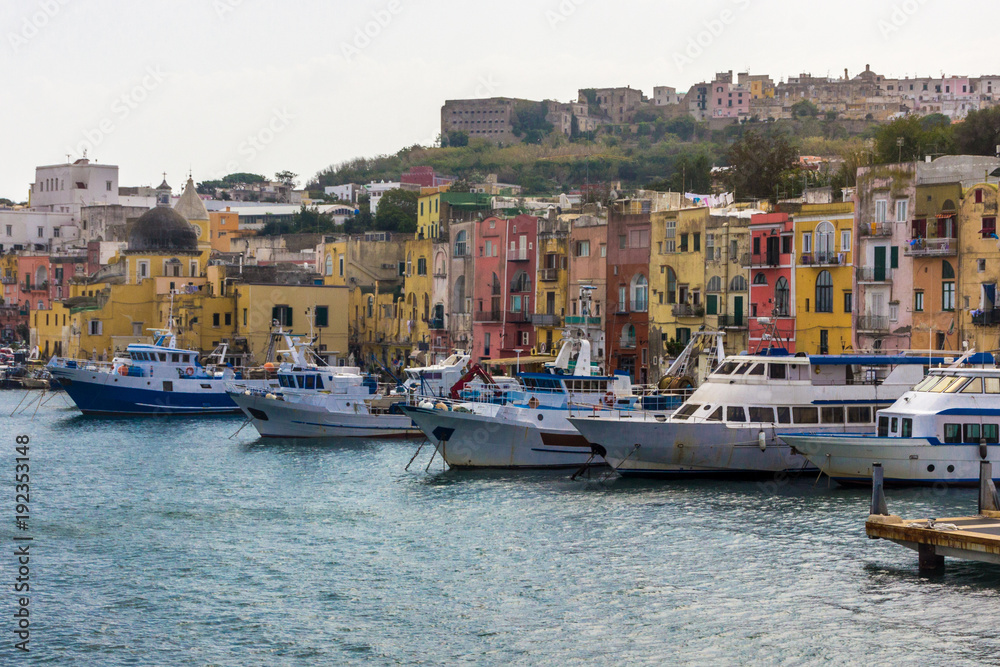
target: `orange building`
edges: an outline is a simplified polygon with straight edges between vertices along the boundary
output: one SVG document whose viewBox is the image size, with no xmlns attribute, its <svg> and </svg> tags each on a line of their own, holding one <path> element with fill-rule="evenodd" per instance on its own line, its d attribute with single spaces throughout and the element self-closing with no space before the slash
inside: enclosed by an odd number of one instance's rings
<svg viewBox="0 0 1000 667">
<path fill-rule="evenodd" d="M 232 238 L 241 236 L 244 232 L 240 230 L 238 213 L 231 211 L 228 206 L 224 211 L 214 211 L 209 213 L 209 223 L 210 242 L 212 250 L 227 253 L 231 251 L 230 242 Z"/>
</svg>

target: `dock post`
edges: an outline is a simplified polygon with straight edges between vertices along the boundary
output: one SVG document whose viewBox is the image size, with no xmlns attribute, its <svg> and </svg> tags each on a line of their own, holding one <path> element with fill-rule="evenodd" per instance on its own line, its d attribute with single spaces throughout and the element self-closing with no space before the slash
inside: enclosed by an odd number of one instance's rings
<svg viewBox="0 0 1000 667">
<path fill-rule="evenodd" d="M 884 494 L 884 471 L 881 463 L 873 463 L 873 477 L 872 494 L 870 510 L 870 514 L 888 516 L 889 514 Z"/>
<path fill-rule="evenodd" d="M 979 509 L 980 515 L 985 511 L 996 511 L 1000 510 L 1000 498 L 998 494 L 992 478 L 992 464 L 988 461 L 980 461 Z"/>
<path fill-rule="evenodd" d="M 932 544 L 918 544 L 918 568 L 920 572 L 926 574 L 943 572 L 945 566 L 944 557 L 936 554 L 936 547 Z"/>
</svg>

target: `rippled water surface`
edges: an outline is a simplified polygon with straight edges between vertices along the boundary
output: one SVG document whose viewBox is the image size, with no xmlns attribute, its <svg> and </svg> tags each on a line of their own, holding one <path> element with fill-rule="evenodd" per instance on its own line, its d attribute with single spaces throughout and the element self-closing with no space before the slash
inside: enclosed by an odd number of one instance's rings
<svg viewBox="0 0 1000 667">
<path fill-rule="evenodd" d="M 22 392 L 0 394 L 5 512 L 2 553 L 12 553 L 14 432 L 31 435 L 32 657 L 37 662 L 90 665 L 428 663 L 660 664 L 753 661 L 796 664 L 820 661 L 898 663 L 910 658 L 938 664 L 995 663 L 1000 655 L 1000 567 L 949 560 L 944 577 L 919 577 L 915 552 L 863 535 L 869 494 L 803 479 L 780 483 L 569 481 L 567 473 L 443 472 L 439 458 L 426 473 L 427 448 L 409 473 L 403 470 L 418 445 L 416 441 L 291 442 L 258 439 L 249 426 L 233 438 L 241 419 L 84 419 L 59 395 L 40 408 L 9 417 Z M 975 513 L 975 491 L 888 491 L 889 510 L 910 517 Z M 10 555 L 0 558 L 0 580 L 13 581 L 15 565 Z M 10 658 L 11 620 L 0 625 Z M 13 594 L 5 583 L 2 607 L 13 608 Z"/>
</svg>

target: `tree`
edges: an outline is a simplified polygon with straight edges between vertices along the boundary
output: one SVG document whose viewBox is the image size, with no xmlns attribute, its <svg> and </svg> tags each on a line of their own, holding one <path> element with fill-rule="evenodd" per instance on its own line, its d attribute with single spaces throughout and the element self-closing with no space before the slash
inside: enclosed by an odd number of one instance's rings
<svg viewBox="0 0 1000 667">
<path fill-rule="evenodd" d="M 880 163 L 890 163 L 919 160 L 923 156 L 929 154 L 950 154 L 955 152 L 955 132 L 946 116 L 936 114 L 925 118 L 914 116 L 906 116 L 878 128 L 875 133 L 875 162 Z"/>
<path fill-rule="evenodd" d="M 693 138 L 697 125 L 695 119 L 688 114 L 684 114 L 666 122 L 666 132 L 673 134 L 683 141 L 689 141 Z"/>
<path fill-rule="evenodd" d="M 729 147 L 727 157 L 730 167 L 728 174 L 729 185 L 740 198 L 774 198 L 783 174 L 794 166 L 798 156 L 798 150 L 785 136 L 776 132 L 766 132 L 756 129 L 751 129 Z"/>
<path fill-rule="evenodd" d="M 819 113 L 819 109 L 815 104 L 808 100 L 802 100 L 792 105 L 791 110 L 794 117 L 816 117 Z"/>
<path fill-rule="evenodd" d="M 462 147 L 468 145 L 469 137 L 468 133 L 458 130 L 452 130 L 441 136 L 441 147 Z"/>
<path fill-rule="evenodd" d="M 411 233 L 416 232 L 418 194 L 412 191 L 400 189 L 393 189 L 384 193 L 379 202 L 374 224 L 378 230 Z"/>
<path fill-rule="evenodd" d="M 294 188 L 295 184 L 295 179 L 299 175 L 287 170 L 280 171 L 275 174 L 275 180 L 287 186 Z"/>
<path fill-rule="evenodd" d="M 960 154 L 981 155 L 994 156 L 1000 143 L 1000 107 L 993 107 L 981 110 L 969 112 L 964 121 L 954 127 L 956 147 Z"/>
<path fill-rule="evenodd" d="M 469 182 L 463 178 L 459 178 L 461 179 L 456 180 L 451 183 L 449 188 L 449 192 L 460 193 L 467 193 L 471 191 L 471 186 Z"/>
<path fill-rule="evenodd" d="M 540 143 L 542 139 L 553 130 L 553 125 L 545 119 L 548 114 L 548 104 L 544 102 L 519 102 L 515 106 L 511 116 L 512 132 L 515 136 L 520 137 L 525 143 L 534 144 Z"/>
</svg>

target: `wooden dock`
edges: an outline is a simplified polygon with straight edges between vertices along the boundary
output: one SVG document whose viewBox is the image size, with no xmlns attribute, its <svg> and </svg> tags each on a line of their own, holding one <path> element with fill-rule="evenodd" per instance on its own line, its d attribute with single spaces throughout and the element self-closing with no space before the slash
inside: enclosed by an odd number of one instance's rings
<svg viewBox="0 0 1000 667">
<path fill-rule="evenodd" d="M 918 551 L 919 568 L 923 572 L 943 571 L 945 557 L 951 557 L 1000 564 L 1000 500 L 992 480 L 992 465 L 985 460 L 981 464 L 979 504 L 979 513 L 973 516 L 906 520 L 888 513 L 883 492 L 883 471 L 880 464 L 875 463 L 873 469 L 873 488 L 871 512 L 866 523 L 866 534 L 873 539 L 886 539 Z"/>
</svg>

